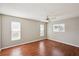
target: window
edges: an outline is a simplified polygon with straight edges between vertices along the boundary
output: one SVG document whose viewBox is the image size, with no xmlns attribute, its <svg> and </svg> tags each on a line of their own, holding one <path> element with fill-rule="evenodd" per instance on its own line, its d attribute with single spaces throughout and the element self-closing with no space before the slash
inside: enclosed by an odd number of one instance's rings
<svg viewBox="0 0 79 59">
<path fill-rule="evenodd" d="M 40 27 L 40 36 L 44 36 L 44 24 L 41 24 Z"/>
<path fill-rule="evenodd" d="M 21 26 L 20 22 L 11 22 L 11 40 L 20 40 L 21 38 Z"/>
<path fill-rule="evenodd" d="M 65 24 L 53 24 L 53 32 L 65 32 Z"/>
</svg>

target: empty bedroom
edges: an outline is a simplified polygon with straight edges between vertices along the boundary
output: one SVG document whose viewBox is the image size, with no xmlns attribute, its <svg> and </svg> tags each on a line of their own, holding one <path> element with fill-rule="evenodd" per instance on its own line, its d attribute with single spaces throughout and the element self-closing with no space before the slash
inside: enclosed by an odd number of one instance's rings
<svg viewBox="0 0 79 59">
<path fill-rule="evenodd" d="M 0 3 L 0 56 L 79 56 L 79 3 Z"/>
</svg>

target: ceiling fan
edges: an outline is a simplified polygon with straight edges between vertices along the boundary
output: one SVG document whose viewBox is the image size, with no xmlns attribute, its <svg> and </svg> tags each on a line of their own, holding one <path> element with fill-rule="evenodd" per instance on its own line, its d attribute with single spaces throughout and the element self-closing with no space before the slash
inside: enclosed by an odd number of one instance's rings
<svg viewBox="0 0 79 59">
<path fill-rule="evenodd" d="M 57 18 L 54 16 L 55 17 L 51 17 L 47 16 L 46 19 L 47 21 L 51 20 L 52 22 L 52 20 Z"/>
<path fill-rule="evenodd" d="M 47 16 L 46 19 L 47 21 L 51 19 Z"/>
</svg>

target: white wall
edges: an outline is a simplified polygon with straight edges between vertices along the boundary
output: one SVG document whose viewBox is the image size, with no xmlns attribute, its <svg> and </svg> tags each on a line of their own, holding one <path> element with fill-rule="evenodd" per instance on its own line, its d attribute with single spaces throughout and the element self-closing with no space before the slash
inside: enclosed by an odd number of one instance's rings
<svg viewBox="0 0 79 59">
<path fill-rule="evenodd" d="M 45 39 L 46 37 L 46 25 L 44 22 L 43 24 L 45 24 L 45 36 L 44 37 L 40 37 L 40 24 L 41 24 L 43 23 L 41 22 L 35 21 L 27 19 L 18 18 L 16 17 L 4 15 L 2 15 L 2 48 L 4 48 L 10 46 L 19 44 L 24 43 L 26 43 L 32 41 L 41 39 Z M 22 39 L 21 40 L 13 41 L 11 41 L 11 21 L 17 21 L 21 23 L 21 25 L 22 33 L 21 31 L 22 35 L 21 33 Z"/>
<path fill-rule="evenodd" d="M 48 33 L 48 38 L 52 40 L 53 40 L 67 44 L 68 44 L 79 47 L 79 17 L 75 17 L 73 18 L 65 19 L 57 21 L 52 21 L 54 22 L 50 21 L 48 23 L 48 32 L 47 35 Z M 52 25 L 55 24 L 60 24 L 63 23 L 65 24 L 65 32 L 57 32 L 59 33 L 53 32 L 53 30 Z"/>
<path fill-rule="evenodd" d="M 0 16 L 0 49 L 1 47 L 1 14 Z"/>
</svg>

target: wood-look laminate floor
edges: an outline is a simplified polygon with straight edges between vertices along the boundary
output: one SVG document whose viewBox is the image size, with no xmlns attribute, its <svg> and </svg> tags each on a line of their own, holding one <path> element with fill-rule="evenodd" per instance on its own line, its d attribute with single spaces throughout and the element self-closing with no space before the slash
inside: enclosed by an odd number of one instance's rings
<svg viewBox="0 0 79 59">
<path fill-rule="evenodd" d="M 1 51 L 1 55 L 4 56 L 79 56 L 79 48 L 68 45 L 61 43 L 49 40 L 45 39 L 46 40 L 43 40 L 31 43 L 18 46 L 11 48 L 5 49 Z"/>
</svg>

